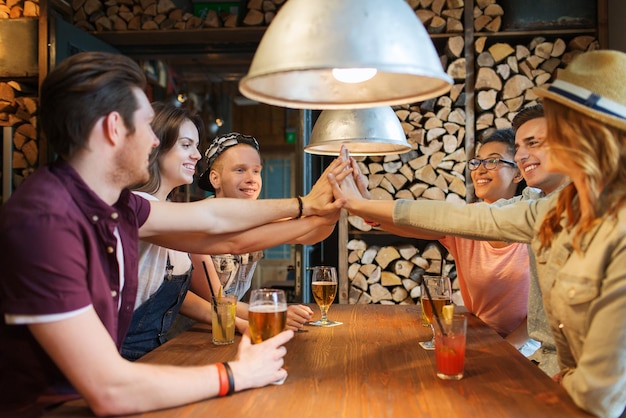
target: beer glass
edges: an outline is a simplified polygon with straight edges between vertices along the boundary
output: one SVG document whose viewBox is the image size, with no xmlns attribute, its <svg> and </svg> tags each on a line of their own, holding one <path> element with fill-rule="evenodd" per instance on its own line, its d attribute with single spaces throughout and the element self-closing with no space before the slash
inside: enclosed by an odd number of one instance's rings
<svg viewBox="0 0 626 418">
<path fill-rule="evenodd" d="M 317 266 L 313 268 L 311 284 L 313 295 L 316 302 L 320 309 L 322 315 L 320 320 L 314 321 L 309 323 L 310 325 L 326 327 L 337 325 L 340 323 L 328 319 L 327 314 L 328 310 L 335 298 L 337 290 L 337 275 L 336 268 L 331 266 Z"/>
<path fill-rule="evenodd" d="M 248 316 L 250 336 L 253 344 L 259 343 L 272 337 L 278 334 L 284 330 L 286 324 L 287 308 L 286 296 L 284 290 L 263 288 L 252 290 L 249 303 L 249 309 Z"/>
<path fill-rule="evenodd" d="M 421 296 L 420 301 L 422 313 L 422 319 L 431 329 L 433 335 L 432 340 L 418 343 L 425 349 L 430 350 L 434 350 L 435 346 L 434 341 L 434 329 L 433 322 L 437 320 L 433 317 L 433 304 L 439 317 L 442 318 L 443 306 L 447 305 L 451 303 L 451 284 L 448 276 L 423 276 L 421 287 Z M 428 291 L 425 289 L 428 285 Z M 431 299 L 429 301 L 429 295 Z"/>
</svg>

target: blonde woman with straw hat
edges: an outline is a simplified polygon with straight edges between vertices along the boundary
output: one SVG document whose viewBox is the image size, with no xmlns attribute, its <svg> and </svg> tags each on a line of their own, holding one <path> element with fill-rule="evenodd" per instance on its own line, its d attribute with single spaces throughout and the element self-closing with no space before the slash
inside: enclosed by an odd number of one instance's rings
<svg viewBox="0 0 626 418">
<path fill-rule="evenodd" d="M 523 201 L 500 207 L 485 204 L 463 205 L 423 200 L 372 201 L 363 197 L 353 176 L 339 184 L 330 175 L 336 198 L 345 200 L 344 208 L 393 232 L 403 227 L 403 234 L 434 232 L 480 239 L 510 240 L 530 243 L 534 252 L 544 306 L 556 344 L 560 371 L 554 378 L 562 384 L 577 405 L 590 413 L 604 417 L 624 417 L 626 401 L 626 53 L 605 50 L 583 53 L 557 74 L 555 82 L 546 88 L 536 88 L 535 93 L 543 99 L 548 128 L 547 137 L 540 139 L 549 151 L 548 170 L 568 176 L 572 181 L 559 192 L 540 200 Z"/>
</svg>

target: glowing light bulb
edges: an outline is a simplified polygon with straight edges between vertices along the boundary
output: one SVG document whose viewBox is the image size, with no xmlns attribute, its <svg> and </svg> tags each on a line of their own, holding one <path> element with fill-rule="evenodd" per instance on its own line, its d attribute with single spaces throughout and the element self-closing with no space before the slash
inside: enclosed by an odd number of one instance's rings
<svg viewBox="0 0 626 418">
<path fill-rule="evenodd" d="M 336 68 L 332 70 L 333 77 L 339 81 L 346 83 L 360 83 L 368 80 L 372 78 L 376 75 L 377 70 L 374 68 L 344 68 L 342 69 Z"/>
</svg>

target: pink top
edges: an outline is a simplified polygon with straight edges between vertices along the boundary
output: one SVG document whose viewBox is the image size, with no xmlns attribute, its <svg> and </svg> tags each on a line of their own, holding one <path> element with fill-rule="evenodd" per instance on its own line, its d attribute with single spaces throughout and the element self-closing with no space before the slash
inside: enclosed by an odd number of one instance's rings
<svg viewBox="0 0 626 418">
<path fill-rule="evenodd" d="M 480 241 L 450 236 L 447 236 L 439 241 L 450 251 L 456 262 L 458 282 L 465 306 L 472 313 L 503 336 L 507 335 L 517 328 L 527 315 L 529 284 L 530 279 L 528 249 L 526 244 L 514 243 L 502 248 L 496 248 L 486 241 Z"/>
</svg>

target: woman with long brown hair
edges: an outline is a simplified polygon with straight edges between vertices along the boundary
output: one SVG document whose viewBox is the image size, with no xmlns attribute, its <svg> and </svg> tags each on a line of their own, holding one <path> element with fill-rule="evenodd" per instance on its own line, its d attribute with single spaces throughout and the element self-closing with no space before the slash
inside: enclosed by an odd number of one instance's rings
<svg viewBox="0 0 626 418">
<path fill-rule="evenodd" d="M 555 341 L 561 371 L 554 378 L 562 384 L 575 402 L 583 409 L 602 417 L 618 417 L 624 413 L 626 399 L 626 54 L 614 51 L 592 51 L 580 55 L 559 73 L 555 82 L 548 87 L 535 89 L 535 93 L 543 98 L 548 131 L 542 145 L 549 150 L 548 170 L 568 176 L 572 181 L 564 189 L 543 199 L 523 201 L 500 207 L 483 203 L 467 205 L 421 200 L 371 201 L 363 198 L 358 183 L 351 177 L 335 185 L 335 198 L 345 199 L 344 207 L 352 213 L 390 228 L 399 227 L 486 240 L 491 239 L 529 242 L 536 256 L 536 264 L 544 306 Z"/>
</svg>

